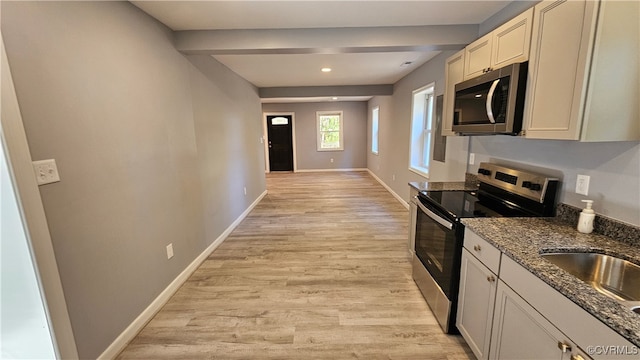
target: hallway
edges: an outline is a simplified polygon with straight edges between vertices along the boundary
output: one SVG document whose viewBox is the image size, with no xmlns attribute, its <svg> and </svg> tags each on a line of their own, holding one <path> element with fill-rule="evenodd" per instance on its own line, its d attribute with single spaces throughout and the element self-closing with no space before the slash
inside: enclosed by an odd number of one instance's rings
<svg viewBox="0 0 640 360">
<path fill-rule="evenodd" d="M 344 359 L 467 359 L 473 357 L 461 337 L 443 334 L 411 277 L 411 268 L 407 255 L 407 210 L 373 178 L 366 172 L 325 172 L 321 173 L 272 173 L 267 175 L 268 195 L 195 272 L 162 309 L 121 353 L 119 359 L 161 358 L 174 359 Z"/>
</svg>

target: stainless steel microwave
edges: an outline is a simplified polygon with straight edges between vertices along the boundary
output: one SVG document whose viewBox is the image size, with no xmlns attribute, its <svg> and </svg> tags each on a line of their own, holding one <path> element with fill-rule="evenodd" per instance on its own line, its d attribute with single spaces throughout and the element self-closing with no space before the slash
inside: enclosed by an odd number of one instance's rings
<svg viewBox="0 0 640 360">
<path fill-rule="evenodd" d="M 528 63 L 524 62 L 510 65 L 484 74 L 472 79 L 456 84 L 455 91 L 453 131 L 465 135 L 480 135 L 501 134 L 518 135 L 522 129 L 522 121 L 523 117 Z"/>
</svg>

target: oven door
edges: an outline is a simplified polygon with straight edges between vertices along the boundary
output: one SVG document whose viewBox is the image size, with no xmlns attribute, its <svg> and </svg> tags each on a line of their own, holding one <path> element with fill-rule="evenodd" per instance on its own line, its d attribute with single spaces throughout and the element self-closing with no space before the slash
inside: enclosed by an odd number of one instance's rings
<svg viewBox="0 0 640 360">
<path fill-rule="evenodd" d="M 415 254 L 434 280 L 440 287 L 449 300 L 454 300 L 457 291 L 462 243 L 462 236 L 458 236 L 459 230 L 462 226 L 443 215 L 439 210 L 422 199 L 418 198 L 417 204 L 418 208 L 416 220 L 415 247 Z"/>
</svg>

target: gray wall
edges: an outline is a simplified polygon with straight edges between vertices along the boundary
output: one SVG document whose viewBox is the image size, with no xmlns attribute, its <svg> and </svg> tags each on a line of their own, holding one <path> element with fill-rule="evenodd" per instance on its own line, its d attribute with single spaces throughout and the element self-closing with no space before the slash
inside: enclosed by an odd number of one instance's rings
<svg viewBox="0 0 640 360">
<path fill-rule="evenodd" d="M 127 2 L 2 2 L 2 30 L 33 160 L 56 158 L 62 182 L 39 187 L 41 192 L 80 357 L 95 358 L 149 305 L 154 298 L 210 244 L 265 190 L 263 149 L 258 139 L 261 134 L 261 109 L 256 89 L 210 57 L 185 57 L 174 49 L 169 30 Z M 175 257 L 167 261 L 164 247 L 173 242 Z M 248 195 L 244 197 L 242 187 L 247 185 Z"/>
<path fill-rule="evenodd" d="M 537 140 L 498 136 L 472 137 L 469 151 L 476 154 L 475 165 L 469 165 L 469 172 L 476 172 L 478 161 L 490 161 L 518 165 L 525 168 L 538 169 L 561 177 L 563 182 L 558 201 L 580 207 L 584 207 L 580 200 L 589 198 L 595 200 L 594 207 L 597 213 L 636 225 L 640 225 L 640 145 L 636 142 L 582 143 L 575 141 Z M 480 35 L 488 32 L 530 7 L 538 1 L 524 1 L 513 3 L 480 25 Z M 575 191 L 577 173 L 591 176 L 590 183 L 589 196 L 577 195 Z"/>
<path fill-rule="evenodd" d="M 402 79 L 394 85 L 394 94 L 390 97 L 375 97 L 369 101 L 369 122 L 368 129 L 370 134 L 371 109 L 380 104 L 379 136 L 380 148 L 379 155 L 368 155 L 368 168 L 373 172 L 396 193 L 406 200 L 410 197 L 407 182 L 416 181 L 463 181 L 465 176 L 468 141 L 467 137 L 448 137 L 445 162 L 432 161 L 429 180 L 409 170 L 409 156 L 412 101 L 412 92 L 435 81 L 435 95 L 441 95 L 444 91 L 444 66 L 446 58 L 456 52 L 448 51 L 440 54 Z"/>
<path fill-rule="evenodd" d="M 499 12 L 489 18 L 479 25 L 479 37 L 488 33 L 495 29 L 499 26 L 537 4 L 540 0 L 518 0 L 512 2 L 509 4 Z"/>
<path fill-rule="evenodd" d="M 597 213 L 635 225 L 640 227 L 640 145 L 636 142 L 583 143 L 574 141 L 538 140 L 500 136 L 472 137 L 470 152 L 476 154 L 475 165 L 469 165 L 469 172 L 477 172 L 477 164 L 481 161 L 512 164 L 527 168 L 538 167 L 540 171 L 560 177 L 563 185 L 557 201 L 583 208 L 582 199 L 594 199 L 594 208 Z M 577 174 L 590 175 L 589 197 L 575 193 Z"/>
<path fill-rule="evenodd" d="M 561 178 L 563 182 L 558 201 L 583 208 L 580 200 L 588 198 L 596 200 L 594 207 L 599 214 L 640 226 L 640 145 L 636 142 L 610 143 L 583 143 L 572 141 L 558 141 L 532 140 L 503 136 L 483 137 L 447 137 L 447 158 L 444 164 L 435 161 L 429 181 L 463 180 L 465 171 L 476 173 L 479 161 L 491 161 L 546 172 Z M 395 84 L 393 97 L 375 97 L 368 103 L 369 113 L 373 107 L 380 106 L 380 155 L 372 155 L 368 149 L 368 167 L 397 193 L 406 199 L 408 195 L 406 183 L 410 181 L 425 181 L 422 177 L 407 170 L 409 159 L 409 143 L 411 116 L 411 91 L 436 80 L 436 96 L 444 91 L 444 60 L 454 52 L 444 52 Z M 479 26 L 479 35 L 484 35 L 538 2 L 534 1 L 513 2 Z M 576 174 L 591 175 L 589 197 L 575 194 Z M 469 151 L 476 154 L 475 165 L 466 165 Z M 370 114 L 367 133 L 370 133 Z"/>
<path fill-rule="evenodd" d="M 374 172 L 378 177 L 382 173 L 382 169 L 387 169 L 391 163 L 392 153 L 394 153 L 397 147 L 392 143 L 389 135 L 393 130 L 393 96 L 378 96 L 371 99 L 368 104 L 367 142 L 367 168 Z M 372 111 L 377 105 L 379 108 L 378 133 L 378 154 L 372 154 L 371 149 Z"/>
<path fill-rule="evenodd" d="M 266 113 L 289 112 L 295 113 L 294 119 L 295 125 L 297 170 L 366 168 L 367 134 L 367 102 L 331 102 L 321 103 L 288 103 L 284 104 L 266 103 L 262 105 L 262 111 Z M 344 151 L 317 151 L 316 111 L 343 111 L 344 140 Z M 334 162 L 329 161 L 333 158 Z"/>
</svg>

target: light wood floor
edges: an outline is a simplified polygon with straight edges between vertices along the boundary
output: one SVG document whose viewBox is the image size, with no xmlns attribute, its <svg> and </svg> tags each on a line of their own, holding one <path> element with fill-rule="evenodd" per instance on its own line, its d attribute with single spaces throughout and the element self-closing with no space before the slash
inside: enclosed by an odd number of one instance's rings
<svg viewBox="0 0 640 360">
<path fill-rule="evenodd" d="M 119 356 L 120 359 L 387 359 L 474 359 L 461 337 L 443 334 L 413 281 L 406 248 L 408 211 L 366 172 L 340 173 L 272 173 L 267 176 L 268 195 L 199 268 Z"/>
</svg>

